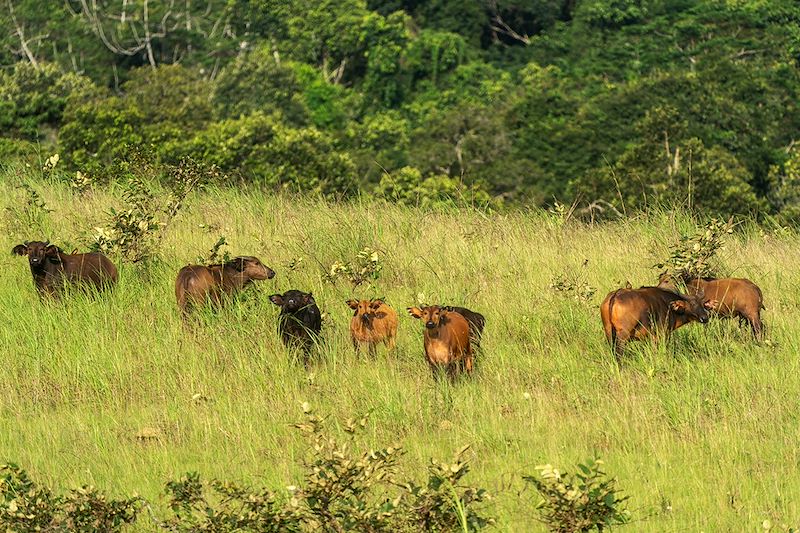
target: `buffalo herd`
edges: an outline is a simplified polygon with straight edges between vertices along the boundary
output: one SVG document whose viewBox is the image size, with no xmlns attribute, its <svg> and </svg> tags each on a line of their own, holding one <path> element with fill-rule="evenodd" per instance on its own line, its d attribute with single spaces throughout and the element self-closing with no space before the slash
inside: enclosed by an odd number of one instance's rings
<svg viewBox="0 0 800 533">
<path fill-rule="evenodd" d="M 663 274 L 657 286 L 627 287 L 610 292 L 600 305 L 600 314 L 606 336 L 619 361 L 628 342 L 651 337 L 668 337 L 673 330 L 692 322 L 706 323 L 712 314 L 721 317 L 735 317 L 749 326 L 756 339 L 762 340 L 764 331 L 760 313 L 764 307 L 761 289 L 750 280 L 737 278 L 714 279 L 683 276 L 677 279 Z M 433 305 L 407 308 L 408 314 L 424 323 L 423 343 L 426 360 L 433 371 L 443 370 L 451 378 L 462 372 L 471 373 L 474 367 L 475 351 L 479 350 L 486 317 L 463 307 Z M 50 242 L 32 241 L 14 247 L 11 253 L 28 256 L 34 284 L 41 296 L 59 298 L 66 286 L 77 286 L 102 291 L 111 289 L 119 279 L 116 266 L 100 252 L 68 254 Z M 181 316 L 187 323 L 194 308 L 207 305 L 217 310 L 236 293 L 255 281 L 272 279 L 276 273 L 254 256 L 240 256 L 219 264 L 205 265 L 187 265 L 179 270 L 175 283 L 175 296 Z M 300 349 L 306 363 L 321 331 L 322 315 L 312 293 L 295 290 L 269 296 L 270 301 L 280 308 L 278 330 L 284 345 Z M 346 305 L 354 312 L 350 324 L 350 336 L 356 353 L 364 346 L 373 358 L 380 343 L 390 352 L 395 348 L 398 323 L 397 312 L 380 297 L 367 300 L 347 300 Z"/>
</svg>

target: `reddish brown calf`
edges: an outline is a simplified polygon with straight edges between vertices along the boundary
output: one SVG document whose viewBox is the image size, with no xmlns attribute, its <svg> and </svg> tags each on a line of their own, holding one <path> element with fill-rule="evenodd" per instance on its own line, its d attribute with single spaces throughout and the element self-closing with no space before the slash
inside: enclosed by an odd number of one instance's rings
<svg viewBox="0 0 800 533">
<path fill-rule="evenodd" d="M 398 316 L 394 309 L 380 299 L 356 300 L 351 299 L 346 302 L 349 307 L 355 311 L 350 323 L 351 340 L 357 353 L 362 345 L 367 345 L 369 355 L 375 357 L 377 350 L 377 345 L 382 342 L 390 352 L 395 348 L 398 323 Z"/>
<path fill-rule="evenodd" d="M 425 355 L 430 367 L 434 372 L 438 369 L 445 369 L 451 378 L 455 377 L 462 364 L 467 373 L 473 373 L 473 360 L 472 347 L 470 341 L 470 329 L 468 321 L 459 313 L 449 311 L 439 306 L 428 306 L 423 308 L 413 307 L 407 309 L 411 316 L 422 320 L 425 325 L 424 340 Z"/>
</svg>

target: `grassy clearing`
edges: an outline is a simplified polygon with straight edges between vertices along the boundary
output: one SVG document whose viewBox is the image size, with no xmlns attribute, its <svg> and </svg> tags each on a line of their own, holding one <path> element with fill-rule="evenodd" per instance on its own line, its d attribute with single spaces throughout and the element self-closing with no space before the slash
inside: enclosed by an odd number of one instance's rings
<svg viewBox="0 0 800 533">
<path fill-rule="evenodd" d="M 39 303 L 24 259 L 0 253 L 0 354 L 0 459 L 17 461 L 37 479 L 63 489 L 90 482 L 115 494 L 138 493 L 162 507 L 164 482 L 187 471 L 278 488 L 296 482 L 305 446 L 291 424 L 301 419 L 301 402 L 310 402 L 321 413 L 343 418 L 372 411 L 369 446 L 398 442 L 410 453 L 402 460 L 408 471 L 422 471 L 430 456 L 445 459 L 464 444 L 472 444 L 472 482 L 495 493 L 492 505 L 500 531 L 540 531 L 532 509 L 537 498 L 520 478 L 544 462 L 567 468 L 597 452 L 631 498 L 635 531 L 753 531 L 766 519 L 780 531 L 800 524 L 800 375 L 799 368 L 800 237 L 743 227 L 729 243 L 724 260 L 733 275 L 753 278 L 763 288 L 767 307 L 764 317 L 771 346 L 755 346 L 733 321 L 680 329 L 669 345 L 633 347 L 623 367 L 617 369 L 603 336 L 597 307 L 605 294 L 629 280 L 635 285 L 654 283 L 657 272 L 651 268 L 679 233 L 694 227 L 688 218 L 667 213 L 598 227 L 566 224 L 542 212 L 487 215 L 472 211 L 432 213 L 369 201 L 340 205 L 227 190 L 208 190 L 194 196 L 163 238 L 160 261 L 148 268 L 122 264 L 120 285 L 112 296 L 97 300 L 77 295 L 62 303 Z M 275 279 L 257 284 L 240 301 L 189 334 L 182 326 L 174 303 L 173 282 L 178 269 L 208 249 L 221 233 L 228 237 L 233 254 L 255 254 L 278 273 Z M 477 375 L 454 385 L 433 383 L 423 359 L 421 325 L 403 312 L 419 299 L 468 306 L 487 315 L 487 327 Z M 348 335 L 350 285 L 324 283 L 323 272 L 335 261 L 349 258 L 365 246 L 380 250 L 385 270 L 374 288 L 357 290 L 356 296 L 384 295 L 401 313 L 397 353 L 372 361 L 353 355 Z M 115 198 L 113 189 L 79 197 L 62 185 L 32 182 L 53 212 L 27 221 L 15 210 L 3 211 L 0 251 L 23 240 L 44 238 L 81 249 Z M 277 310 L 266 297 L 291 288 L 312 290 L 324 314 L 322 360 L 309 371 L 291 363 L 275 331 Z M 598 291 L 587 303 L 548 288 L 557 275 L 578 276 Z M 7 207 L 19 206 L 23 196 L 10 173 L 0 180 L 0 194 Z M 136 529 L 155 529 L 144 514 Z M 303 258 L 294 272 L 285 265 Z M 157 438 L 139 439 L 144 429 Z"/>
</svg>

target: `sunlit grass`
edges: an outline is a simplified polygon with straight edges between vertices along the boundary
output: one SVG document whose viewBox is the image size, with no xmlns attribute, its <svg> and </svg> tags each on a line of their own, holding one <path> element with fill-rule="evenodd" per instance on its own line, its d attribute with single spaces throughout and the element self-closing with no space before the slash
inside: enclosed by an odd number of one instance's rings
<svg viewBox="0 0 800 533">
<path fill-rule="evenodd" d="M 592 227 L 560 221 L 542 212 L 487 215 L 477 211 L 428 212 L 365 200 L 340 205 L 226 189 L 211 189 L 194 195 L 163 237 L 158 261 L 146 270 L 137 265 L 120 265 L 121 282 L 113 293 L 98 299 L 77 294 L 57 304 L 38 301 L 25 259 L 0 253 L 0 352 L 0 459 L 18 462 L 37 479 L 62 489 L 89 483 L 118 494 L 139 493 L 163 510 L 163 483 L 187 471 L 279 488 L 297 482 L 305 445 L 291 424 L 301 419 L 300 403 L 308 401 L 321 413 L 342 419 L 371 411 L 369 446 L 400 442 L 408 452 L 402 466 L 422 474 L 430 456 L 445 460 L 464 444 L 471 444 L 472 482 L 496 494 L 491 507 L 501 531 L 541 531 L 533 510 L 536 499 L 521 478 L 543 462 L 567 468 L 597 453 L 631 499 L 635 531 L 753 531 L 766 519 L 782 529 L 800 524 L 800 381 L 799 365 L 800 237 L 764 232 L 749 224 L 729 242 L 723 263 L 736 275 L 753 278 L 765 291 L 768 344 L 757 346 L 734 321 L 684 327 L 667 345 L 633 344 L 621 368 L 615 364 L 600 327 L 598 305 L 607 292 L 629 281 L 635 286 L 655 283 L 654 265 L 680 233 L 693 228 L 688 217 L 663 212 L 624 222 Z M 183 327 L 174 301 L 173 284 L 177 270 L 210 248 L 220 234 L 228 238 L 231 254 L 255 255 L 277 272 L 275 279 L 260 282 L 219 315 L 205 314 L 193 328 Z M 421 325 L 404 312 L 419 300 L 469 306 L 488 317 L 476 375 L 452 385 L 433 381 L 423 357 Z M 7 250 L 24 239 L 43 239 L 83 249 L 117 196 L 102 189 L 80 198 L 64 186 L 32 182 L 53 211 L 23 225 L 14 210 L 3 212 L 0 247 Z M 308 369 L 292 363 L 276 332 L 277 308 L 268 301 L 269 294 L 295 288 L 312 292 L 325 316 L 319 360 Z M 344 301 L 353 296 L 384 296 L 401 314 L 397 350 L 388 357 L 382 348 L 376 361 L 353 353 L 347 329 L 351 313 Z M 350 258 L 366 246 L 380 251 L 385 270 L 374 287 L 353 289 L 346 283 L 328 284 L 323 275 L 334 261 Z M 587 301 L 576 300 L 550 288 L 556 275 L 578 276 L 598 291 Z M 22 197 L 9 173 L 0 183 L 4 206 L 18 208 Z M 144 517 L 138 529 L 155 529 Z M 300 258 L 294 271 L 286 266 Z"/>
</svg>

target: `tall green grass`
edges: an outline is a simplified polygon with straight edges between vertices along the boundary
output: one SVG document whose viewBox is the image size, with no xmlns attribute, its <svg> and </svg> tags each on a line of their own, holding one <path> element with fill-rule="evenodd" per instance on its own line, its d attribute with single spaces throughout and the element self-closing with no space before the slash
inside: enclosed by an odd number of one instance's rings
<svg viewBox="0 0 800 533">
<path fill-rule="evenodd" d="M 669 243 L 694 227 L 688 216 L 666 212 L 594 227 L 568 222 L 539 211 L 493 214 L 470 211 L 429 212 L 367 200 L 342 205 L 215 188 L 194 195 L 163 237 L 158 260 L 149 266 L 120 264 L 121 280 L 113 294 L 97 299 L 76 294 L 61 302 L 43 302 L 37 297 L 25 259 L 7 253 L 18 241 L 48 238 L 67 249 L 85 247 L 93 228 L 103 222 L 107 208 L 118 203 L 116 191 L 99 190 L 80 198 L 58 183 L 32 182 L 52 212 L 23 223 L 14 209 L 1 213 L 0 264 L 0 460 L 16 461 L 42 481 L 60 489 L 90 483 L 119 495 L 138 493 L 164 509 L 163 483 L 187 471 L 278 488 L 297 482 L 305 445 L 291 424 L 302 418 L 301 403 L 309 402 L 321 413 L 343 418 L 371 411 L 370 446 L 398 442 L 408 451 L 403 467 L 422 474 L 429 457 L 445 459 L 464 444 L 471 444 L 473 467 L 470 482 L 493 491 L 492 510 L 501 531 L 543 531 L 532 508 L 538 499 L 521 479 L 542 462 L 567 467 L 598 453 L 631 499 L 634 531 L 754 531 L 766 520 L 779 530 L 800 526 L 800 269 L 800 237 L 745 225 L 730 240 L 723 261 L 733 275 L 752 278 L 765 291 L 768 344 L 757 346 L 734 321 L 686 326 L 667 345 L 633 344 L 621 368 L 616 365 L 602 333 L 597 306 L 607 292 L 631 281 L 635 286 L 655 283 L 657 272 L 650 266 L 667 255 Z M 237 302 L 189 331 L 182 326 L 174 300 L 173 285 L 177 270 L 211 247 L 220 233 L 227 236 L 232 254 L 256 255 L 277 272 L 275 279 L 258 283 Z M 488 318 L 476 375 L 453 384 L 433 382 L 423 357 L 421 324 L 405 315 L 404 308 L 420 301 L 470 306 Z M 308 369 L 291 361 L 276 332 L 277 312 L 267 295 L 293 288 L 312 291 L 325 316 L 320 360 Z M 371 360 L 354 355 L 348 336 L 349 309 L 343 302 L 353 296 L 385 295 L 401 314 L 397 353 Z M 350 285 L 325 283 L 323 274 L 334 261 L 350 258 L 364 246 L 380 250 L 385 270 L 374 287 L 352 290 Z M 549 288 L 559 274 L 579 275 L 598 292 L 586 303 Z M 7 171 L 0 184 L 4 207 L 19 207 L 24 195 Z M 156 529 L 144 515 L 136 529 Z M 303 259 L 293 272 L 285 266 L 297 258 Z"/>
</svg>

